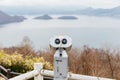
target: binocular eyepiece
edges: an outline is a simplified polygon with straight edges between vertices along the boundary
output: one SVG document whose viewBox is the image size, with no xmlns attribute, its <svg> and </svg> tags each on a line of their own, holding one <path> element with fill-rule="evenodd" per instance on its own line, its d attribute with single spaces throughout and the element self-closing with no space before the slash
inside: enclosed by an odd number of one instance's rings
<svg viewBox="0 0 120 80">
<path fill-rule="evenodd" d="M 68 36 L 54 36 L 56 37 L 52 37 L 50 40 L 50 47 L 52 50 L 56 50 L 60 48 L 62 48 L 68 51 L 71 49 L 72 45 L 72 39 Z"/>
<path fill-rule="evenodd" d="M 62 39 L 62 40 L 61 42 L 59 38 L 58 37 L 55 41 L 56 44 L 60 44 L 62 41 L 62 44 L 67 44 L 67 39 Z"/>
</svg>

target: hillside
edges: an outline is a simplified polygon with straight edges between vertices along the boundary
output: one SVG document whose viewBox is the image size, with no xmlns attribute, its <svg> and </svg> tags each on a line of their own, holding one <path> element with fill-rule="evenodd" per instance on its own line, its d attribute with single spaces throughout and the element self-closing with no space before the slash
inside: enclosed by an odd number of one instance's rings
<svg viewBox="0 0 120 80">
<path fill-rule="evenodd" d="M 112 78 L 118 80 L 120 80 L 120 53 L 119 49 L 107 48 L 92 48 L 85 46 L 83 46 L 83 47 L 75 49 L 76 48 L 72 48 L 72 49 L 69 53 L 68 51 L 69 61 L 68 59 L 69 65 L 69 71 L 73 73 L 85 75 L 94 76 L 102 77 L 107 78 Z M 25 45 L 17 46 L 6 48 L 1 48 L 0 55 L 0 64 L 6 68 L 8 68 L 15 72 L 19 72 L 22 73 L 33 70 L 33 64 L 36 62 L 42 62 L 44 65 L 44 69 L 52 70 L 53 68 L 53 64 L 54 58 L 53 60 L 54 54 L 50 51 L 52 50 L 47 49 L 44 51 L 39 50 L 39 51 L 36 52 L 30 45 L 29 46 L 25 46 L 28 45 L 28 44 Z"/>
<path fill-rule="evenodd" d="M 73 16 L 60 16 L 62 17 L 58 17 L 58 19 L 62 19 L 67 20 L 65 19 L 70 20 L 77 19 L 77 17 Z"/>
<path fill-rule="evenodd" d="M 110 8 L 111 9 L 97 8 L 88 7 L 86 8 L 87 7 L 81 8 L 82 7 L 73 8 L 69 9 L 71 8 L 57 8 L 57 7 L 50 9 L 52 8 L 46 8 L 48 9 L 44 8 L 37 7 L 39 8 L 34 7 L 36 8 L 32 7 L 28 8 L 25 7 L 24 9 L 18 8 L 15 9 L 14 7 L 8 8 L 8 7 L 5 9 L 7 13 L 8 12 L 10 14 L 17 14 L 15 15 L 19 14 L 26 15 L 44 14 L 44 13 L 51 14 L 56 14 L 54 15 L 59 14 L 69 14 L 69 15 L 73 14 L 77 15 L 75 14 L 80 15 L 94 16 L 98 16 L 111 17 L 115 17 L 120 18 L 120 6 L 116 6 L 118 7 Z M 47 16 L 42 15 L 44 16 L 38 16 L 38 19 L 43 19 Z M 47 17 L 48 19 L 48 16 Z"/>
<path fill-rule="evenodd" d="M 35 19 L 39 19 L 48 20 L 52 19 L 52 17 L 46 14 L 41 16 L 35 17 Z"/>
<path fill-rule="evenodd" d="M 1 11 L 0 12 L 0 24 L 3 24 L 16 22 L 22 22 L 25 18 L 22 16 L 11 16 Z"/>
<path fill-rule="evenodd" d="M 76 13 L 82 15 L 95 16 L 103 16 L 114 17 L 118 17 L 119 19 L 120 15 L 120 6 L 117 7 L 109 9 L 104 9 L 100 8 L 96 9 L 90 7 L 80 10 L 75 11 L 74 13 Z"/>
</svg>

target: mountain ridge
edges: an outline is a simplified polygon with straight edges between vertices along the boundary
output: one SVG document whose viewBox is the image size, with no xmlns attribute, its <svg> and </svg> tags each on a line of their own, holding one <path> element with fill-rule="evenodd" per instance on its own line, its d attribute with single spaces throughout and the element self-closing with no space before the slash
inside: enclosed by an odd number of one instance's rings
<svg viewBox="0 0 120 80">
<path fill-rule="evenodd" d="M 33 7 L 29 7 L 28 9 L 28 7 L 23 9 L 24 8 L 17 7 L 19 8 L 12 8 L 4 9 L 5 12 L 12 14 L 27 15 L 32 15 L 45 14 L 49 14 L 49 15 L 53 14 L 57 15 L 55 14 L 68 14 L 72 15 L 70 14 L 81 15 L 94 16 L 98 16 L 103 17 L 101 16 L 106 17 L 116 17 L 120 18 L 120 6 L 116 6 L 118 7 L 110 8 L 111 9 L 96 8 L 89 7 L 81 8 L 78 7 L 73 9 L 72 7 L 72 9 L 64 8 L 56 8 L 58 7 L 53 8 L 49 8 L 35 7 L 37 8 Z"/>
<path fill-rule="evenodd" d="M 4 24 L 16 22 L 21 22 L 26 18 L 22 16 L 11 16 L 6 13 L 4 13 L 4 12 L 0 10 L 0 24 Z"/>
</svg>

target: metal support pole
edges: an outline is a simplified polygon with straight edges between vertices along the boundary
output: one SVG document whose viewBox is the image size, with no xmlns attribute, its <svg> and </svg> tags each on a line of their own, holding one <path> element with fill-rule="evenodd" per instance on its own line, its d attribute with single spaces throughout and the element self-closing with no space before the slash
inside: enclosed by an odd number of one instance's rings
<svg viewBox="0 0 120 80">
<path fill-rule="evenodd" d="M 54 59 L 54 80 L 68 80 L 68 75 L 67 77 L 68 69 L 68 56 L 65 50 L 63 49 L 59 49 L 55 52 Z"/>
</svg>

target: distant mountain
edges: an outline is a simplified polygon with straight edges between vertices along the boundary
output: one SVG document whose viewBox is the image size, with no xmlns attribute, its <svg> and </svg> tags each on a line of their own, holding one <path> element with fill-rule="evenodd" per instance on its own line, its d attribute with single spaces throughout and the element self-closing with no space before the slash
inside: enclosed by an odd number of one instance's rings
<svg viewBox="0 0 120 80">
<path fill-rule="evenodd" d="M 41 19 L 48 20 L 52 19 L 52 17 L 46 14 L 41 16 L 35 17 L 35 19 Z"/>
<path fill-rule="evenodd" d="M 90 7 L 85 9 L 75 11 L 75 13 L 82 15 L 95 16 L 103 16 L 114 17 L 118 17 L 119 19 L 120 15 L 120 6 L 110 9 L 104 9 L 98 8 L 100 9 L 95 9 Z"/>
<path fill-rule="evenodd" d="M 22 16 L 11 16 L 1 11 L 0 12 L 0 24 L 4 24 L 16 22 L 22 22 L 25 18 Z"/>
<path fill-rule="evenodd" d="M 58 17 L 58 19 L 70 20 L 77 19 L 77 17 L 73 16 L 60 16 L 62 17 Z"/>
<path fill-rule="evenodd" d="M 51 14 L 49 15 L 54 14 L 56 15 L 57 14 L 63 14 L 61 15 L 67 14 L 71 15 L 74 14 L 81 15 L 96 16 L 100 16 L 101 18 L 101 16 L 105 17 L 103 16 L 112 17 L 120 18 L 120 6 L 109 9 L 105 9 L 101 8 L 96 9 L 91 7 L 85 8 L 87 7 L 81 8 L 79 5 L 76 9 L 76 7 L 72 8 L 73 7 L 69 8 L 71 7 L 56 7 L 52 8 L 44 7 L 45 6 L 41 7 L 27 7 L 23 9 L 22 7 L 16 7 L 18 8 L 11 7 L 13 8 L 9 7 L 5 7 L 7 8 L 3 7 L 1 8 L 1 5 L 0 8 L 6 12 L 10 14 L 17 14 L 22 15 L 20 14 L 25 15 L 32 15 L 45 14 Z M 47 15 L 43 16 L 45 15 L 41 16 L 38 16 L 38 18 L 36 16 L 36 19 L 41 19 L 45 19 L 46 16 L 46 20 L 48 18 L 51 16 L 48 17 Z M 1 10 L 0 12 L 1 14 Z"/>
</svg>

